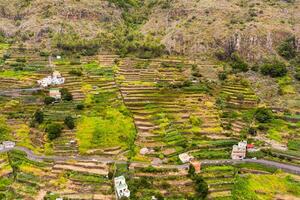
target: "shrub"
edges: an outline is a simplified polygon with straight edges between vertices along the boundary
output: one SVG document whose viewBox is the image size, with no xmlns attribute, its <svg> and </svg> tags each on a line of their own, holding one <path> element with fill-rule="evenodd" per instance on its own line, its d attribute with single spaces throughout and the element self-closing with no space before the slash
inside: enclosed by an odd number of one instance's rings
<svg viewBox="0 0 300 200">
<path fill-rule="evenodd" d="M 83 110 L 85 106 L 83 105 L 85 104 L 77 104 L 76 107 L 76 109 L 81 110 Z"/>
<path fill-rule="evenodd" d="M 55 102 L 55 98 L 48 96 L 46 96 L 44 100 L 44 102 L 46 105 L 53 104 L 51 103 Z"/>
<path fill-rule="evenodd" d="M 34 114 L 34 121 L 40 124 L 44 121 L 44 115 L 42 111 L 41 110 L 37 110 Z"/>
<path fill-rule="evenodd" d="M 193 177 L 195 174 L 195 169 L 193 165 L 191 164 L 190 163 L 188 173 L 190 177 Z"/>
<path fill-rule="evenodd" d="M 51 54 L 50 53 L 46 51 L 42 51 L 38 54 L 41 54 L 39 55 L 43 57 L 47 57 Z"/>
<path fill-rule="evenodd" d="M 261 123 L 265 123 L 270 121 L 274 118 L 273 117 L 272 111 L 266 108 L 258 108 L 255 113 L 255 119 L 259 122 Z"/>
<path fill-rule="evenodd" d="M 223 80 L 222 81 L 227 79 L 227 73 L 225 72 L 219 72 L 218 76 L 219 80 Z"/>
<path fill-rule="evenodd" d="M 61 95 L 63 100 L 69 101 L 73 100 L 73 96 L 72 95 L 68 90 L 69 89 L 63 88 L 61 90 L 60 88 Z"/>
<path fill-rule="evenodd" d="M 8 53 L 4 53 L 3 56 L 4 61 L 5 60 L 10 58 L 11 56 L 12 55 Z"/>
<path fill-rule="evenodd" d="M 234 53 L 233 55 L 232 53 L 230 65 L 231 65 L 233 71 L 236 72 L 244 72 L 248 71 L 248 64 L 243 60 L 242 59 L 238 54 Z"/>
<path fill-rule="evenodd" d="M 257 133 L 257 132 L 256 128 L 252 127 L 251 126 L 248 130 L 248 134 L 253 135 L 251 136 L 255 136 Z"/>
<path fill-rule="evenodd" d="M 49 139 L 52 140 L 57 138 L 61 135 L 62 129 L 62 125 L 57 123 L 50 123 L 52 124 L 48 124 L 46 128 L 46 132 Z"/>
<path fill-rule="evenodd" d="M 67 116 L 64 121 L 64 124 L 70 129 L 74 129 L 75 125 L 74 118 L 71 116 Z"/>
<path fill-rule="evenodd" d="M 17 62 L 25 63 L 26 61 L 26 59 L 24 58 L 17 58 L 16 61 Z"/>
<path fill-rule="evenodd" d="M 70 75 L 81 76 L 83 75 L 82 71 L 73 69 L 70 71 L 69 72 Z"/>
<path fill-rule="evenodd" d="M 197 196 L 198 199 L 205 199 L 208 194 L 208 185 L 205 181 L 201 176 L 197 175 L 198 176 L 194 176 L 194 180 L 196 184 L 196 188 Z"/>
<path fill-rule="evenodd" d="M 267 61 L 261 66 L 261 73 L 264 75 L 268 75 L 272 77 L 281 77 L 287 74 L 287 69 L 285 63 L 282 62 L 278 60 L 274 59 L 275 60 Z"/>
<path fill-rule="evenodd" d="M 296 73 L 294 77 L 298 80 L 300 80 L 300 70 L 299 70 L 297 71 L 296 72 Z"/>
<path fill-rule="evenodd" d="M 277 49 L 279 55 L 280 55 L 286 59 L 291 60 L 289 59 L 293 59 L 296 55 L 297 51 L 296 53 L 296 40 L 295 36 L 293 36 L 288 38 L 280 44 Z"/>
</svg>

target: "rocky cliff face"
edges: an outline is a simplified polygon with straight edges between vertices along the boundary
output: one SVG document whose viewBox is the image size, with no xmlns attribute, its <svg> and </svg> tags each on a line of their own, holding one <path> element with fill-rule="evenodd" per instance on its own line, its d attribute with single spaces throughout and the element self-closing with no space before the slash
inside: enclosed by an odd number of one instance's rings
<svg viewBox="0 0 300 200">
<path fill-rule="evenodd" d="M 237 50 L 244 56 L 250 60 L 259 58 L 274 53 L 277 45 L 285 38 L 290 35 L 296 35 L 298 41 L 297 47 L 300 51 L 300 1 L 296 0 L 293 2 L 281 0 L 251 0 L 249 1 L 243 0 L 157 0 L 151 8 L 150 14 L 138 30 L 145 34 L 150 34 L 159 39 L 166 47 L 166 51 L 170 54 L 178 54 L 190 56 L 194 56 L 210 54 L 219 49 L 232 49 Z M 21 0 L 0 0 L 0 31 L 9 36 L 18 35 L 20 39 L 35 43 L 43 42 L 48 36 L 50 32 L 66 32 L 70 30 L 78 34 L 82 37 L 90 38 L 95 36 L 100 32 L 110 32 L 110 28 L 118 25 L 124 23 L 122 14 L 125 10 L 105 0 Z"/>
<path fill-rule="evenodd" d="M 206 0 L 198 1 L 174 0 L 169 4 L 167 8 L 156 7 L 146 24 L 142 27 L 144 32 L 149 32 L 161 38 L 169 53 L 192 55 L 202 54 L 215 49 L 220 48 L 224 49 L 233 48 L 237 50 L 242 54 L 250 59 L 254 59 L 274 52 L 274 50 L 280 41 L 290 35 L 300 36 L 300 11 L 299 0 L 289 4 L 285 1 L 270 1 L 258 0 L 254 1 L 226 0 Z"/>
<path fill-rule="evenodd" d="M 46 38 L 50 32 L 62 32 L 71 30 L 74 32 L 79 34 L 84 37 L 92 37 L 102 30 L 111 25 L 121 21 L 121 11 L 113 4 L 106 1 L 84 0 L 77 1 L 71 0 L 25 0 L 27 1 L 19 0 L 0 0 L 0 29 L 6 36 L 18 35 L 22 38 L 31 40 L 31 42 L 39 42 Z"/>
</svg>

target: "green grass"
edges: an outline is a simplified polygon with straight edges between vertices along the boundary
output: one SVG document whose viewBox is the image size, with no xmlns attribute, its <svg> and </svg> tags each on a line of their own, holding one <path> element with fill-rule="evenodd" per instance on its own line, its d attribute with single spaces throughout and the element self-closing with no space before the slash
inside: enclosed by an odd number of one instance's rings
<svg viewBox="0 0 300 200">
<path fill-rule="evenodd" d="M 11 137 L 10 132 L 11 134 L 11 130 L 9 126 L 7 125 L 6 118 L 2 116 L 0 116 L 0 142 L 7 140 L 9 140 Z"/>
<path fill-rule="evenodd" d="M 30 76 L 31 74 L 32 76 L 32 72 L 22 71 L 6 70 L 5 71 L 1 71 L 0 74 L 0 78 L 13 78 L 18 79 L 20 80 Z"/>
<path fill-rule="evenodd" d="M 105 178 L 101 176 L 85 174 L 73 171 L 68 171 L 66 175 L 67 175 L 69 179 L 77 181 L 86 182 L 90 182 L 99 184 L 105 181 Z"/>
<path fill-rule="evenodd" d="M 277 78 L 277 83 L 279 84 L 280 90 L 281 90 L 282 94 L 295 94 L 296 92 L 294 86 L 292 84 L 292 78 L 289 76 L 288 75 L 281 77 Z"/>
<path fill-rule="evenodd" d="M 278 173 L 280 174 L 264 175 L 250 175 L 247 177 L 236 177 L 235 184 L 232 191 L 233 199 L 245 199 L 250 200 L 255 199 L 268 200 L 275 199 L 276 194 L 280 194 L 283 195 L 287 194 L 294 195 L 300 197 L 300 185 L 299 181 L 294 180 L 291 176 L 287 176 L 286 174 Z"/>
<path fill-rule="evenodd" d="M 241 169 L 242 168 L 252 169 L 255 170 L 264 171 L 272 173 L 276 172 L 278 170 L 274 167 L 271 167 L 260 164 L 254 163 L 240 163 L 242 164 L 237 164 L 234 166 Z"/>
<path fill-rule="evenodd" d="M 79 149 L 81 153 L 86 153 L 87 150 L 94 148 L 105 148 L 119 146 L 126 148 L 130 148 L 129 147 L 133 141 L 135 134 L 135 129 L 133 121 L 130 117 L 124 115 L 118 110 L 114 108 L 108 108 L 105 112 L 105 114 L 102 118 L 101 116 L 97 117 L 95 116 L 91 117 L 85 116 L 79 121 L 76 135 L 79 141 Z"/>
</svg>

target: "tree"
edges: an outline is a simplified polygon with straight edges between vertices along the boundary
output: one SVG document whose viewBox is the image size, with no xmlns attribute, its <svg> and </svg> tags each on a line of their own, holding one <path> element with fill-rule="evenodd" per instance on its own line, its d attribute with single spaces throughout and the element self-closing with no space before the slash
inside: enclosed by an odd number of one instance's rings
<svg viewBox="0 0 300 200">
<path fill-rule="evenodd" d="M 61 90 L 60 88 L 61 95 L 63 100 L 69 101 L 73 100 L 73 96 L 72 95 L 68 90 L 69 89 L 63 88 Z"/>
<path fill-rule="evenodd" d="M 55 102 L 55 98 L 48 96 L 46 96 L 44 100 L 44 102 L 46 105 L 53 104 L 51 103 Z"/>
<path fill-rule="evenodd" d="M 74 118 L 71 116 L 67 116 L 64 121 L 64 124 L 70 129 L 74 129 L 75 125 Z"/>
<path fill-rule="evenodd" d="M 220 72 L 218 75 L 219 80 L 223 80 L 222 81 L 227 79 L 227 73 L 225 72 Z"/>
<path fill-rule="evenodd" d="M 33 118 L 34 116 L 34 121 L 40 124 L 44 121 L 44 115 L 42 111 L 41 110 L 37 110 L 34 114 Z"/>
<path fill-rule="evenodd" d="M 193 177 L 195 174 L 195 169 L 193 165 L 191 164 L 190 163 L 188 173 L 190 177 Z"/>
<path fill-rule="evenodd" d="M 255 118 L 258 122 L 263 123 L 265 123 L 271 121 L 273 119 L 273 115 L 271 111 L 269 109 L 265 108 L 258 108 L 255 113 Z"/>
<path fill-rule="evenodd" d="M 293 36 L 288 38 L 284 41 L 278 46 L 277 50 L 279 54 L 280 55 L 286 59 L 288 60 L 293 59 L 296 55 L 297 54 L 296 49 L 296 40 L 295 36 Z"/>
<path fill-rule="evenodd" d="M 272 77 L 281 77 L 285 75 L 286 75 L 287 71 L 286 64 L 276 59 L 274 59 L 272 60 L 266 61 L 261 67 L 261 73 L 264 75 L 268 75 Z"/>
<path fill-rule="evenodd" d="M 194 180 L 196 184 L 196 190 L 198 199 L 205 199 L 208 194 L 208 185 L 202 177 L 198 175 L 197 174 L 194 178 Z"/>
<path fill-rule="evenodd" d="M 49 139 L 52 140 L 53 140 L 60 136 L 62 131 L 62 125 L 57 123 L 50 123 L 52 124 L 48 124 L 46 128 L 46 131 Z"/>
<path fill-rule="evenodd" d="M 81 110 L 85 109 L 84 108 L 84 104 L 77 104 L 76 107 L 76 109 Z"/>
<path fill-rule="evenodd" d="M 232 68 L 233 71 L 236 72 L 247 72 L 248 70 L 248 65 L 237 53 L 233 53 L 231 56 L 231 60 L 230 64 Z"/>
</svg>

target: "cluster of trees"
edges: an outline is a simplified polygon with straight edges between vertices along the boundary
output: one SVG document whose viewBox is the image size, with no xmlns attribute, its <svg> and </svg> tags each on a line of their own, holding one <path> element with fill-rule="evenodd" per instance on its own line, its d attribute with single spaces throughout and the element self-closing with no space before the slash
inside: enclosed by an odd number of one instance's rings
<svg viewBox="0 0 300 200">
<path fill-rule="evenodd" d="M 261 72 L 263 75 L 267 75 L 273 77 L 281 77 L 287 74 L 287 68 L 285 63 L 276 59 L 271 59 L 273 60 L 266 60 L 260 67 Z"/>
<path fill-rule="evenodd" d="M 129 26 L 119 26 L 115 28 L 109 33 L 104 33 L 99 36 L 101 39 L 101 44 L 105 47 L 112 50 L 116 50 L 121 56 L 126 56 L 124 55 L 132 54 L 142 58 L 148 58 L 160 56 L 164 51 L 164 45 L 160 44 L 159 40 L 150 35 L 146 35 L 146 36 L 141 33 L 136 28 Z"/>
<path fill-rule="evenodd" d="M 73 52 L 77 52 L 81 54 L 82 55 L 88 56 L 95 55 L 100 47 L 100 43 L 99 39 L 87 39 L 81 38 L 78 34 L 74 33 L 67 33 L 63 34 L 56 34 L 53 38 L 54 42 L 56 45 L 56 47 L 65 51 Z"/>
<path fill-rule="evenodd" d="M 271 110 L 267 108 L 258 108 L 255 113 L 255 118 L 258 122 L 262 123 L 266 123 L 271 121 L 273 118 L 273 114 Z"/>
<path fill-rule="evenodd" d="M 47 134 L 48 139 L 51 140 L 58 138 L 60 136 L 63 129 L 63 125 L 59 123 L 53 122 L 45 122 L 47 123 L 45 129 L 45 131 Z M 34 113 L 33 118 L 31 124 L 31 126 L 35 126 L 37 124 L 42 124 L 44 121 L 44 114 L 42 110 L 38 110 Z M 74 129 L 75 127 L 75 119 L 71 116 L 67 116 L 64 120 L 64 125 L 70 129 Z"/>
</svg>

